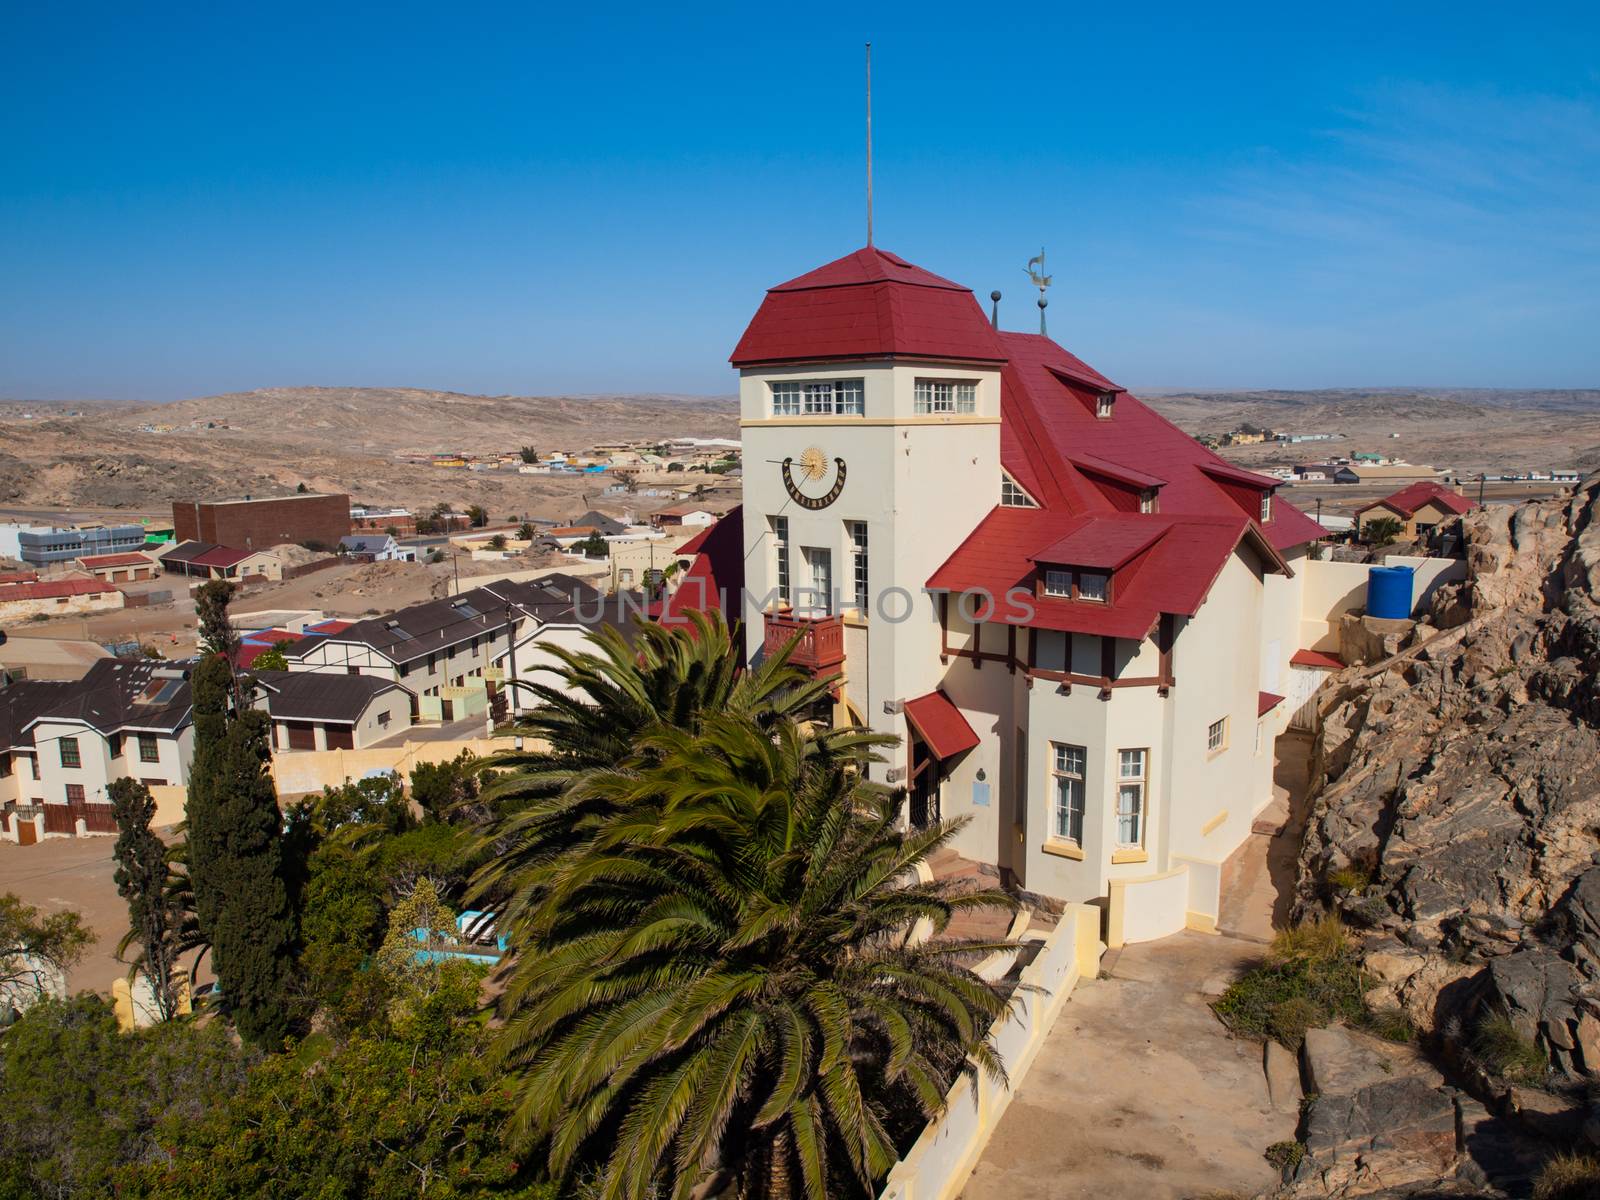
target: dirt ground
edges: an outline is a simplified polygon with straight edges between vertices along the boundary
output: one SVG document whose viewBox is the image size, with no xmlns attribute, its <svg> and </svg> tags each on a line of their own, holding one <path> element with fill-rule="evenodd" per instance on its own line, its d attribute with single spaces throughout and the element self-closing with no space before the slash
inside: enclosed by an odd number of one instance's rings
<svg viewBox="0 0 1600 1200">
<path fill-rule="evenodd" d="M 1109 977 L 1081 982 L 1064 1008 L 991 1139 L 963 1194 L 965 1200 L 1179 1200 L 1206 1195 L 1262 1193 L 1274 1187 L 1278 1174 L 1261 1156 L 1266 1145 L 1293 1137 L 1298 1113 L 1274 1111 L 1269 1102 L 1259 1044 L 1232 1040 L 1207 1006 L 1210 995 L 1259 954 L 1261 947 L 1226 937 L 1186 932 L 1159 941 L 1126 947 L 1109 967 Z"/>
<path fill-rule="evenodd" d="M 51 913 L 69 909 L 77 911 L 97 936 L 96 942 L 67 977 L 70 991 L 89 990 L 108 992 L 114 979 L 127 971 L 114 957 L 115 946 L 128 927 L 127 908 L 113 884 L 113 837 L 101 836 L 85 838 L 50 838 L 30 847 L 0 841 L 0 892 L 10 892 L 44 912 Z"/>
</svg>

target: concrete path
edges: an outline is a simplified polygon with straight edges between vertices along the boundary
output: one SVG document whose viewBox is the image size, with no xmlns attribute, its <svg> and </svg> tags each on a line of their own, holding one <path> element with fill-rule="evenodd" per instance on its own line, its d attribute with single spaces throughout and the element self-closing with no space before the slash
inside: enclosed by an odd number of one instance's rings
<svg viewBox="0 0 1600 1200">
<path fill-rule="evenodd" d="M 1077 1196 L 1101 1200 L 1180 1200 L 1231 1192 L 1248 1195 L 1273 1188 L 1278 1174 L 1261 1157 L 1265 1146 L 1293 1137 L 1298 1113 L 1273 1111 L 1267 1093 L 1260 1045 L 1231 1039 L 1207 1007 L 1207 1000 L 1260 954 L 1260 946 L 1235 939 L 1189 932 L 1155 942 L 1126 947 L 1110 968 L 1109 978 L 1081 982 L 1058 1018 L 963 1192 L 965 1200 L 1058 1200 Z"/>
</svg>

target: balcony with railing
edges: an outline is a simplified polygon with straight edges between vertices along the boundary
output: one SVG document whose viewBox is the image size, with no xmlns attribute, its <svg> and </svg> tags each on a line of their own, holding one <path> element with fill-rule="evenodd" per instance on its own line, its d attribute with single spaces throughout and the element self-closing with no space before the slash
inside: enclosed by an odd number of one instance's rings
<svg viewBox="0 0 1600 1200">
<path fill-rule="evenodd" d="M 837 615 L 801 615 L 789 610 L 765 613 L 764 649 L 767 656 L 779 653 L 792 639 L 799 638 L 789 659 L 791 664 L 810 673 L 816 678 L 838 673 L 845 660 L 843 619 Z"/>
</svg>

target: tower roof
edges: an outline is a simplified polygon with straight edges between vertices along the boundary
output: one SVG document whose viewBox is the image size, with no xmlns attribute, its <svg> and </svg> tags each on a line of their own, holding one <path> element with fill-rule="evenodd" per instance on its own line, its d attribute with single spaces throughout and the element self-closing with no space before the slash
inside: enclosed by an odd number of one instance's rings
<svg viewBox="0 0 1600 1200">
<path fill-rule="evenodd" d="M 875 247 L 866 247 L 770 289 L 729 359 L 736 366 L 772 362 L 870 358 L 893 356 L 1001 363 L 1007 355 L 970 290 Z"/>
</svg>

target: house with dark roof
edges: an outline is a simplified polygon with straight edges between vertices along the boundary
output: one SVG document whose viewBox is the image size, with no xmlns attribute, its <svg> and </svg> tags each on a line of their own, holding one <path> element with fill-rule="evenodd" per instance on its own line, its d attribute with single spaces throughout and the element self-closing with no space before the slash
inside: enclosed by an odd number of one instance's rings
<svg viewBox="0 0 1600 1200">
<path fill-rule="evenodd" d="M 1363 524 L 1379 518 L 1390 518 L 1398 521 L 1403 528 L 1403 536 L 1408 540 L 1424 539 L 1440 526 L 1473 510 L 1477 505 L 1456 489 L 1431 480 L 1421 480 L 1357 509 L 1354 515 L 1358 534 Z"/>
<path fill-rule="evenodd" d="M 968 288 L 871 246 L 769 289 L 730 357 L 739 377 L 744 473 L 742 508 L 711 527 L 660 619 L 715 605 L 740 616 L 749 660 L 787 650 L 794 664 L 835 684 L 819 718 L 897 736 L 902 748 L 870 771 L 877 782 L 906 789 L 906 821 L 966 817 L 954 848 L 1036 895 L 1105 904 L 1113 943 L 1216 924 L 1222 864 L 1272 797 L 1273 740 L 1287 725 L 1290 657 L 1303 646 L 1302 574 L 1321 529 L 1279 493 L 1280 481 L 1233 466 L 1161 417 L 1120 384 L 1042 334 L 1005 331 L 982 310 Z"/>
<path fill-rule="evenodd" d="M 531 582 L 501 581 L 362 621 L 283 647 L 291 670 L 380 677 L 404 688 L 416 698 L 415 718 L 422 721 L 449 721 L 484 713 L 488 709 L 490 684 L 499 685 L 507 646 L 526 643 L 530 632 L 550 623 L 564 628 L 571 621 L 601 622 L 601 594 L 572 576 L 553 574 Z"/>
<path fill-rule="evenodd" d="M 105 659 L 95 662 L 81 679 L 69 681 L 24 680 L 0 690 L 0 804 L 20 810 L 27 822 L 41 815 L 45 833 L 115 832 L 107 789 L 110 782 L 121 777 L 137 777 L 153 787 L 186 786 L 193 748 L 190 678 L 192 661 Z M 14 841 L 20 833 L 15 820 L 7 820 L 6 832 Z"/>
<path fill-rule="evenodd" d="M 256 684 L 255 706 L 268 713 L 272 722 L 274 750 L 278 752 L 365 748 L 411 726 L 416 697 L 407 689 L 380 676 L 267 670 L 252 673 Z"/>
<path fill-rule="evenodd" d="M 229 580 L 237 582 L 249 582 L 259 580 L 278 580 L 282 578 L 282 563 L 276 555 L 266 551 L 253 551 L 200 541 L 190 540 L 176 543 L 160 553 L 161 566 L 165 572 L 187 575 L 203 580 Z"/>
<path fill-rule="evenodd" d="M 348 535 L 340 539 L 338 553 L 347 558 L 365 562 L 388 561 L 416 561 L 416 548 L 402 546 L 395 537 L 384 533 L 361 533 Z"/>
</svg>

